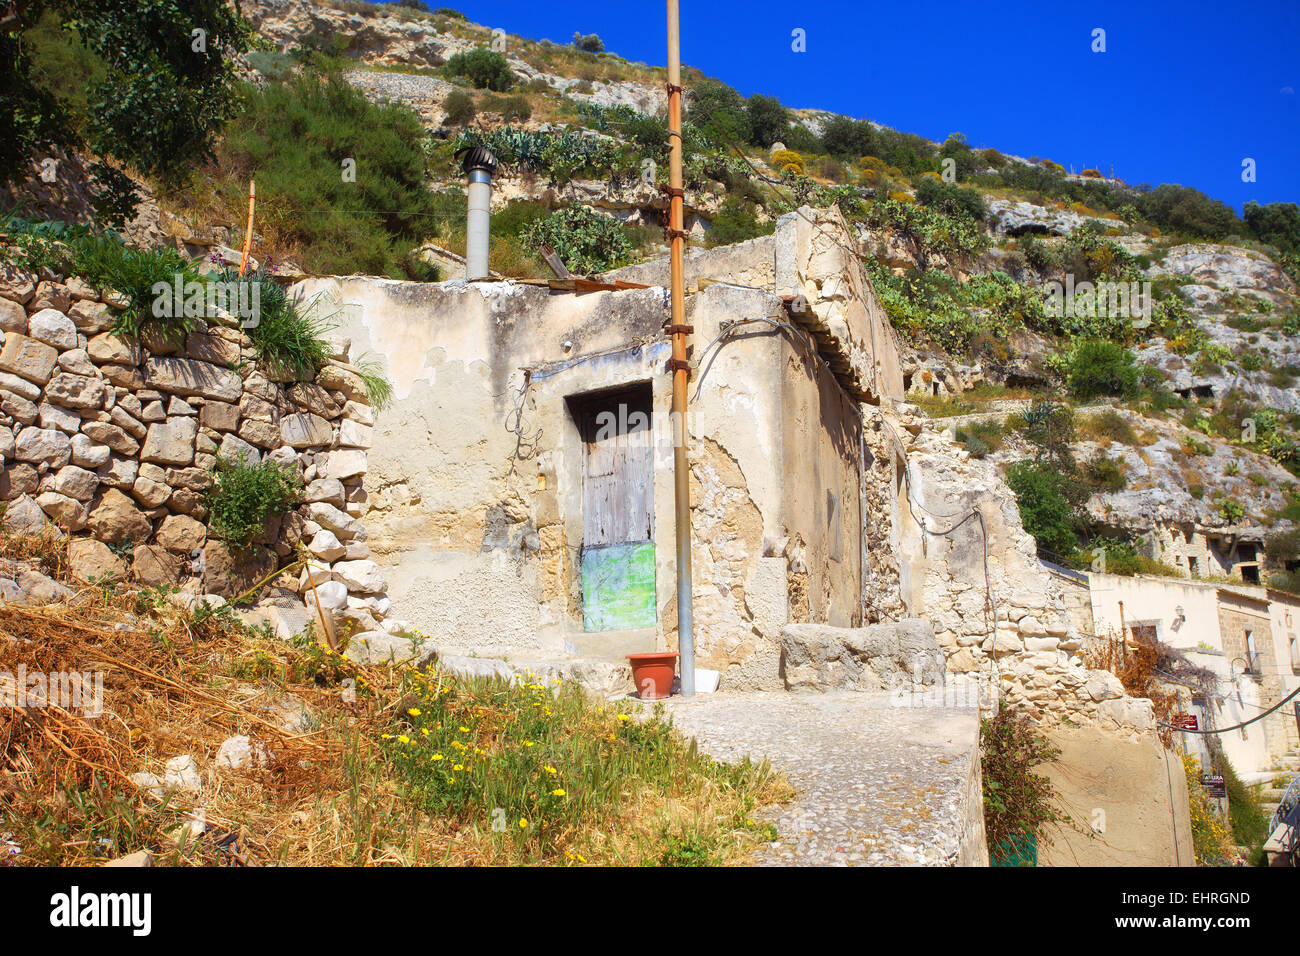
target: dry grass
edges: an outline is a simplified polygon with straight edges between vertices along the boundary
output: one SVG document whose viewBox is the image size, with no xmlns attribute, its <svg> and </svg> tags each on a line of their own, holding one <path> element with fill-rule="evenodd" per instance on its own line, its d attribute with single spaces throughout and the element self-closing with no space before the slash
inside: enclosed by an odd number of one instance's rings
<svg viewBox="0 0 1300 956">
<path fill-rule="evenodd" d="M 103 715 L 50 706 L 0 709 L 0 846 L 16 846 L 19 865 L 93 865 L 140 849 L 152 850 L 161 865 L 734 864 L 775 833 L 751 819 L 759 806 L 788 799 L 791 790 L 765 766 L 714 764 L 655 717 L 621 720 L 616 706 L 590 700 L 573 688 L 532 689 L 499 682 L 469 682 L 412 669 L 357 666 L 306 637 L 292 644 L 243 626 L 230 609 L 182 611 L 160 590 L 83 586 L 68 578 L 62 540 L 0 535 L 0 557 L 30 559 L 77 591 L 73 600 L 40 609 L 0 606 L 0 673 L 71 672 L 103 675 Z M 411 708 L 420 709 L 435 741 L 471 726 L 482 760 L 454 786 L 413 767 L 398 737 L 417 733 Z M 162 777 L 167 759 L 192 754 L 204 780 L 201 807 L 181 790 L 159 799 L 129 781 L 140 770 Z M 214 759 L 224 739 L 244 734 L 264 742 L 268 759 L 246 770 L 217 769 Z M 201 813 L 208 827 L 203 836 L 177 841 L 177 828 Z M 546 766 L 566 775 L 563 801 L 536 784 L 555 785 Z M 493 827 L 496 805 L 509 807 L 512 827 Z M 529 826 L 521 830 L 513 820 L 519 806 L 529 807 Z"/>
</svg>

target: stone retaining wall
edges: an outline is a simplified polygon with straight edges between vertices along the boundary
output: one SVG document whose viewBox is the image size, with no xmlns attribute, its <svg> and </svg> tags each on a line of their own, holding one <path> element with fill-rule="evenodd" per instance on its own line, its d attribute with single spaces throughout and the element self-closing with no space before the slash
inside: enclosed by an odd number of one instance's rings
<svg viewBox="0 0 1300 956">
<path fill-rule="evenodd" d="M 375 631 L 390 609 L 384 578 L 370 555 L 362 516 L 368 508 L 363 484 L 375 417 L 362 378 L 345 366 L 349 344 L 333 341 L 334 357 L 312 381 L 275 381 L 257 369 L 252 342 L 229 315 L 201 320 L 181 345 L 147 335 L 148 345 L 109 332 L 122 303 L 74 278 L 40 277 L 9 268 L 0 272 L 0 492 L 8 530 L 33 533 L 52 524 L 76 537 L 70 548 L 71 572 L 85 582 L 127 578 L 143 585 L 175 585 L 182 595 L 234 597 L 293 562 L 300 543 L 311 557 L 312 567 L 276 578 L 254 614 L 269 621 L 283 638 L 303 629 L 316 609 L 306 576 L 312 574 L 322 604 L 350 631 Z M 220 458 L 242 457 L 251 463 L 267 458 L 293 465 L 304 481 L 303 504 L 273 520 L 246 551 L 233 550 L 210 534 L 205 496 Z"/>
</svg>

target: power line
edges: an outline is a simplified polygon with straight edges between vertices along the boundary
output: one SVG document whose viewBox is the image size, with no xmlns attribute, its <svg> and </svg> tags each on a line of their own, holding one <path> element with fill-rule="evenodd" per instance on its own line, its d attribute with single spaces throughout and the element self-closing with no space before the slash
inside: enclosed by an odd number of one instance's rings
<svg viewBox="0 0 1300 956">
<path fill-rule="evenodd" d="M 1243 728 L 1257 722 L 1277 710 L 1293 698 L 1300 694 L 1300 686 L 1276 704 L 1261 713 L 1250 719 L 1228 727 L 1210 730 L 1188 729 L 1157 720 L 1156 723 L 1160 726 L 1172 730 L 1199 735 L 1215 735 Z"/>
</svg>

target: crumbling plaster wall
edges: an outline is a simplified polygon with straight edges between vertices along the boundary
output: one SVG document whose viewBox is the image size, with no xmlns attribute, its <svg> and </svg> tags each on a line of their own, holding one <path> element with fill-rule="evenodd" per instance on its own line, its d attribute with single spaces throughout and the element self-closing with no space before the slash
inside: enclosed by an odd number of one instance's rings
<svg viewBox="0 0 1300 956">
<path fill-rule="evenodd" d="M 790 563 L 789 597 L 791 621 L 851 627 L 861 624 L 862 513 L 861 470 L 866 451 L 862 441 L 861 413 L 821 362 L 788 338 L 783 342 L 782 389 L 785 424 L 783 465 L 787 478 L 787 514 L 782 545 Z"/>
<path fill-rule="evenodd" d="M 609 654 L 676 645 L 675 569 L 669 344 L 660 328 L 668 314 L 662 288 L 572 295 L 508 282 L 419 284 L 367 278 L 307 279 L 297 288 L 335 316 L 354 351 L 384 365 L 395 385 L 395 403 L 378 416 L 368 482 L 371 548 L 386 567 L 396 611 L 442 645 L 487 655 Z M 840 491 L 845 555 L 832 562 L 819 545 L 804 557 L 817 590 L 816 614 L 852 616 L 857 599 L 856 419 L 829 373 L 773 327 L 754 323 L 727 336 L 691 383 L 690 445 L 697 662 L 726 671 L 729 686 L 778 687 L 779 628 L 788 621 L 788 530 L 817 512 L 801 497 L 828 483 Z M 634 383 L 650 383 L 652 401 L 658 626 L 650 632 L 585 633 L 581 615 L 582 445 L 566 399 Z M 714 340 L 723 322 L 779 313 L 781 300 L 761 290 L 718 285 L 688 297 L 688 316 L 698 344 Z M 815 462 L 819 478 L 812 483 L 805 472 Z M 791 435 L 800 435 L 800 447 L 785 448 Z M 836 425 L 822 439 L 824 416 Z"/>
</svg>

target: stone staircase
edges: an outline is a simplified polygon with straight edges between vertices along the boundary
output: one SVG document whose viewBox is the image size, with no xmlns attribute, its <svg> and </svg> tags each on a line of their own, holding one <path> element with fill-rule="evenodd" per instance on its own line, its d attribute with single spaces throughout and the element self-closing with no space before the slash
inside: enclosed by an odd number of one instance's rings
<svg viewBox="0 0 1300 956">
<path fill-rule="evenodd" d="M 1292 750 L 1277 760 L 1274 768 L 1270 775 L 1270 781 L 1285 777 L 1286 783 L 1280 787 L 1268 785 L 1261 790 L 1261 806 L 1264 811 L 1271 816 L 1277 809 L 1288 785 L 1300 771 L 1300 748 Z"/>
<path fill-rule="evenodd" d="M 1261 807 L 1270 818 L 1270 822 L 1277 811 L 1289 788 L 1300 780 L 1300 749 L 1294 749 L 1276 761 L 1274 781 L 1282 783 L 1282 786 L 1268 785 L 1261 790 Z M 1264 848 L 1270 866 L 1295 866 L 1294 853 L 1287 854 L 1284 847 L 1290 843 L 1289 827 L 1281 823 L 1269 836 Z"/>
</svg>

